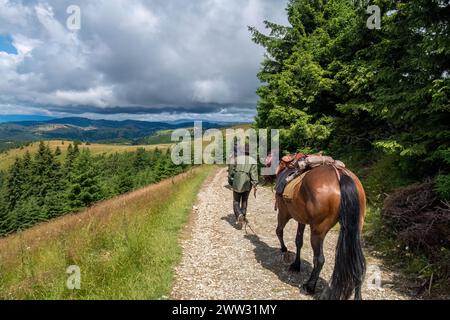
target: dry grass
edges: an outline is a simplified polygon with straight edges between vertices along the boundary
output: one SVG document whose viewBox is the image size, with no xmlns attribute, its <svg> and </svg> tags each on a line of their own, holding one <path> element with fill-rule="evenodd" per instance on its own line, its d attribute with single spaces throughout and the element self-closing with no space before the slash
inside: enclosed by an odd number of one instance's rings
<svg viewBox="0 0 450 320">
<path fill-rule="evenodd" d="M 130 152 L 134 151 L 139 148 L 143 148 L 147 150 L 153 150 L 157 148 L 165 150 L 171 146 L 169 144 L 153 145 L 125 145 L 103 144 L 96 144 L 94 143 L 89 145 L 83 144 L 80 147 L 81 149 L 86 148 L 90 150 L 94 154 L 109 154 L 126 152 Z M 6 169 L 14 163 L 16 157 L 22 157 L 28 150 L 31 154 L 35 154 L 38 150 L 39 142 L 32 144 L 29 146 L 21 148 L 13 149 L 0 154 L 0 170 Z M 67 149 L 71 141 L 53 140 L 48 141 L 44 141 L 49 145 L 52 150 L 56 150 L 57 147 L 61 148 L 62 154 L 59 159 L 63 159 L 65 157 Z"/>
<path fill-rule="evenodd" d="M 212 167 L 202 167 L 154 185 L 100 203 L 79 213 L 62 217 L 0 240 L 0 299 L 152 299 L 163 298 L 170 290 L 173 274 L 173 267 L 178 262 L 181 252 L 178 241 L 182 227 L 187 221 L 198 190 L 211 171 Z M 68 275 L 64 272 L 69 265 L 78 265 L 82 269 L 82 290 L 70 291 L 65 286 Z"/>
</svg>

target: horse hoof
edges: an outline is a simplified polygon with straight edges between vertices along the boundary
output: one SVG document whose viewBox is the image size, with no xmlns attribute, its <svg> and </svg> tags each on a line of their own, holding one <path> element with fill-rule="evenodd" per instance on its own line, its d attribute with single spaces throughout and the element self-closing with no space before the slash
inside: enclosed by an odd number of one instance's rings
<svg viewBox="0 0 450 320">
<path fill-rule="evenodd" d="M 319 300 L 330 300 L 331 298 L 330 290 L 329 287 L 325 287 L 323 291 L 322 291 L 320 295 Z"/>
<path fill-rule="evenodd" d="M 309 295 L 314 295 L 315 291 L 315 288 L 311 286 L 307 283 L 302 285 L 302 289 Z"/>
<path fill-rule="evenodd" d="M 291 264 L 289 268 L 290 271 L 296 272 L 300 272 L 301 268 L 300 264 L 299 263 L 295 263 L 295 262 Z"/>
<path fill-rule="evenodd" d="M 281 258 L 282 262 L 285 264 L 289 264 L 292 260 L 291 261 L 289 252 L 283 252 Z"/>
</svg>

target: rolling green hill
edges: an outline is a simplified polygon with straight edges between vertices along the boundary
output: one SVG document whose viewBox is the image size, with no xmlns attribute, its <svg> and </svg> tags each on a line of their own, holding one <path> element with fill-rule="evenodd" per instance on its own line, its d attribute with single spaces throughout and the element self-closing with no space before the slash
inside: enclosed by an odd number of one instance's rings
<svg viewBox="0 0 450 320">
<path fill-rule="evenodd" d="M 122 121 L 95 120 L 80 118 L 62 118 L 43 121 L 27 121 L 0 123 L 0 141 L 9 142 L 18 142 L 61 139 L 87 141 L 101 143 L 135 143 L 152 135 L 160 131 L 191 127 L 193 126 L 193 121 L 167 123 L 163 122 L 153 122 L 126 120 Z M 204 129 L 213 128 L 220 128 L 230 125 L 225 123 L 203 122 Z"/>
</svg>

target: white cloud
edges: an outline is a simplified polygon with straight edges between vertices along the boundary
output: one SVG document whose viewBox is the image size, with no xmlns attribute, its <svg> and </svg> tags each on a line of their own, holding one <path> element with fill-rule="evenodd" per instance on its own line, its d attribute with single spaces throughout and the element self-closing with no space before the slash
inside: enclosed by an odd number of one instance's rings
<svg viewBox="0 0 450 320">
<path fill-rule="evenodd" d="M 57 42 L 62 43 L 67 43 L 67 40 L 71 37 L 68 37 L 68 30 L 64 28 L 62 24 L 55 19 L 52 7 L 47 4 L 39 4 L 35 6 L 36 16 L 47 32 L 48 32 L 49 38 L 48 40 Z"/>
<path fill-rule="evenodd" d="M 140 30 L 144 33 L 151 34 L 157 32 L 160 20 L 152 11 L 147 8 L 140 2 L 134 3 L 127 1 L 121 1 L 120 5 L 126 14 L 122 17 L 122 21 L 120 23 L 120 27 L 133 31 Z"/>
<path fill-rule="evenodd" d="M 17 49 L 19 56 L 23 57 L 29 54 L 34 48 L 39 46 L 42 45 L 42 41 L 35 39 L 28 38 L 23 35 L 19 34 L 13 36 L 13 46 Z"/>
<path fill-rule="evenodd" d="M 29 16 L 31 12 L 31 8 L 23 5 L 20 3 L 7 0 L 0 0 L 0 34 L 10 31 L 9 28 L 16 26 L 19 27 L 23 27 L 27 25 Z"/>
<path fill-rule="evenodd" d="M 286 23 L 284 8 L 287 0 L 198 0 L 194 1 L 176 0 L 120 0 L 78 1 L 81 11 L 81 30 L 73 32 L 66 29 L 65 24 L 67 17 L 66 8 L 73 3 L 68 0 L 32 0 L 24 2 L 17 0 L 0 0 L 0 34 L 10 34 L 19 55 L 0 54 L 0 103 L 14 104 L 49 110 L 52 103 L 72 113 L 76 105 L 89 105 L 100 108 L 127 107 L 158 108 L 163 104 L 168 112 L 197 103 L 217 104 L 217 113 L 221 104 L 234 106 L 255 104 L 257 98 L 255 92 L 259 83 L 256 78 L 263 52 L 262 48 L 253 43 L 246 26 L 251 25 L 262 29 L 264 19 Z M 235 109 L 225 108 L 226 112 L 240 112 Z M 193 113 L 199 109 L 194 106 Z"/>
<path fill-rule="evenodd" d="M 219 103 L 227 103 L 231 96 L 231 92 L 226 82 L 220 79 L 215 79 L 211 80 L 207 80 L 195 81 L 194 86 L 193 102 L 210 103 L 214 102 Z"/>
<path fill-rule="evenodd" d="M 83 91 L 79 91 L 67 90 L 69 91 L 58 90 L 53 94 L 49 95 L 48 99 L 50 103 L 61 106 L 62 105 L 90 105 L 100 107 L 104 107 L 114 105 L 118 102 L 114 99 L 113 87 L 109 87 L 99 86 L 101 87 L 92 88 Z"/>
</svg>

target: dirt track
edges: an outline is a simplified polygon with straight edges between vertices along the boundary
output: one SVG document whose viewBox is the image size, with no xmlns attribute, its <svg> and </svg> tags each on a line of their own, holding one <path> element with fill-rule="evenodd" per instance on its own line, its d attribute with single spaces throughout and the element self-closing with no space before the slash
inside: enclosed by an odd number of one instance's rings
<svg viewBox="0 0 450 320">
<path fill-rule="evenodd" d="M 276 213 L 273 208 L 273 195 L 270 189 L 260 188 L 257 199 L 251 197 L 248 212 L 248 220 L 253 231 L 247 228 L 247 232 L 236 228 L 232 211 L 232 192 L 224 187 L 226 183 L 226 169 L 221 169 L 208 179 L 198 196 L 198 201 L 194 209 L 192 220 L 186 230 L 186 236 L 182 242 L 183 252 L 182 261 L 176 269 L 176 279 L 172 292 L 171 299 L 297 299 L 303 300 L 317 299 L 331 277 L 334 263 L 335 246 L 337 241 L 338 231 L 332 230 L 327 236 L 324 247 L 326 261 L 322 271 L 315 297 L 307 295 L 299 286 L 308 280 L 312 267 L 312 251 L 309 242 L 309 228 L 305 230 L 304 245 L 302 249 L 302 264 L 300 273 L 289 272 L 289 262 L 283 260 L 275 233 L 276 221 Z M 366 281 L 363 288 L 363 299 L 418 299 L 411 292 L 410 285 L 402 275 L 387 269 L 379 259 L 373 257 L 366 252 L 368 271 L 366 279 L 374 278 L 376 269 L 381 271 L 381 289 L 369 288 Z M 290 252 L 290 258 L 294 259 L 296 225 L 295 221 L 290 221 L 285 230 L 285 240 Z"/>
</svg>

